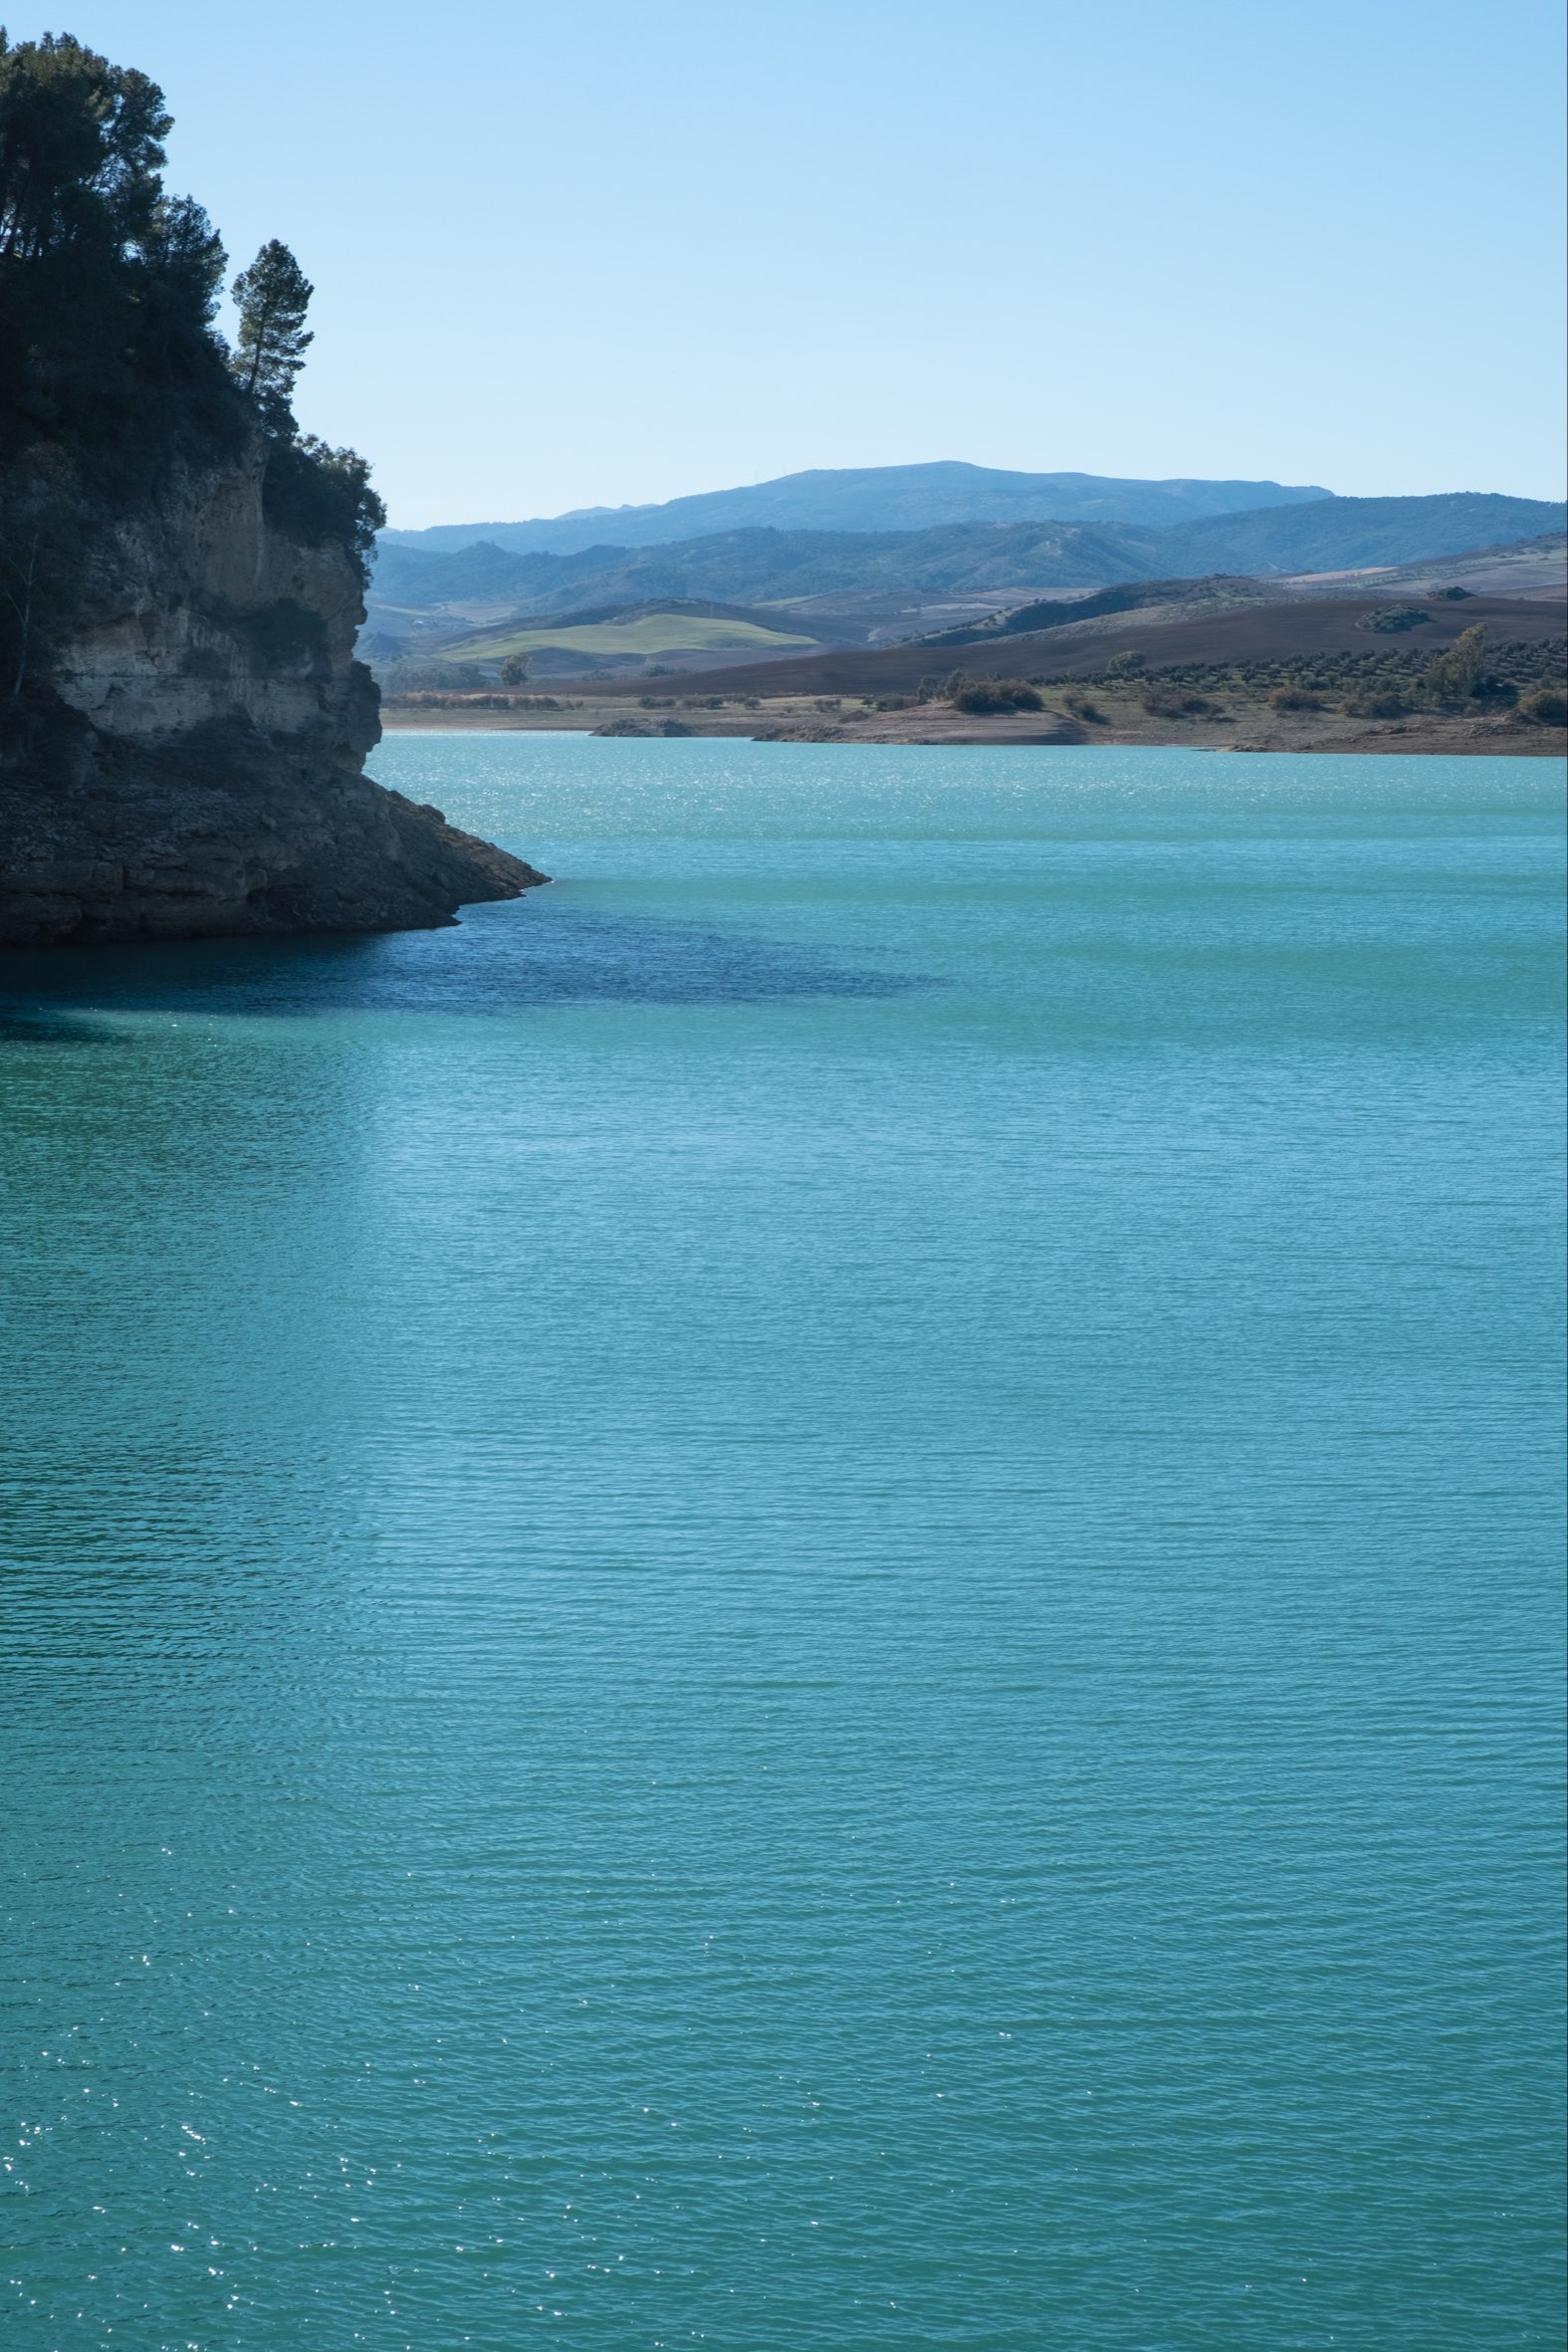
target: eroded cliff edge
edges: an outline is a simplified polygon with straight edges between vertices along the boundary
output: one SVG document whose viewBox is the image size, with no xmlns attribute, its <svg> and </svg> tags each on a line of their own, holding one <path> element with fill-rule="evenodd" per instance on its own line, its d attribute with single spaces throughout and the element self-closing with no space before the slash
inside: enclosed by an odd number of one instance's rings
<svg viewBox="0 0 1568 2352">
<path fill-rule="evenodd" d="M 222 463 L 174 466 L 144 503 L 95 517 L 72 610 L 56 631 L 49 683 L 0 705 L 0 944 L 438 926 L 463 903 L 515 897 L 547 876 L 365 777 L 364 760 L 380 736 L 375 684 L 351 653 L 362 610 L 360 573 L 351 549 L 283 511 L 273 444 L 257 429 Z"/>
<path fill-rule="evenodd" d="M 365 778 L 364 758 L 379 736 L 375 686 L 353 657 L 368 552 L 384 515 L 362 458 L 300 432 L 291 399 L 311 337 L 304 324 L 313 288 L 290 250 L 273 239 L 232 284 L 239 330 L 233 349 L 215 326 L 227 260 L 202 207 L 162 183 L 169 115 L 153 82 L 61 34 L 13 44 L 0 26 L 0 944 L 434 926 L 471 901 L 514 897 L 546 876 Z"/>
</svg>

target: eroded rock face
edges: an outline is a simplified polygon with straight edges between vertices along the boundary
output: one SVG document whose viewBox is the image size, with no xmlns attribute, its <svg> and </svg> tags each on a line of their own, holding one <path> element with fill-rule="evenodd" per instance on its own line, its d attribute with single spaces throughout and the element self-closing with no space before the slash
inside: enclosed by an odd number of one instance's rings
<svg viewBox="0 0 1568 2352">
<path fill-rule="evenodd" d="M 337 544 L 314 546 L 268 523 L 263 498 L 266 445 L 259 435 L 238 466 L 173 475 L 155 506 L 105 526 L 68 637 L 58 645 L 53 694 L 0 706 L 0 944 L 426 927 L 450 922 L 459 904 L 515 896 L 547 876 L 364 777 L 363 761 L 380 736 L 376 687 L 351 652 L 363 605 L 353 559 Z"/>
</svg>

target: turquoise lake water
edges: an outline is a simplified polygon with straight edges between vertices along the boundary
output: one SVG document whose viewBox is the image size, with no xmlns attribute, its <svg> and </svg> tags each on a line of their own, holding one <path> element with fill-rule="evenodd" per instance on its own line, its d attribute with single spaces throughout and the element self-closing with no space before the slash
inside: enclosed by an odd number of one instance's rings
<svg viewBox="0 0 1568 2352">
<path fill-rule="evenodd" d="M 389 741 L 373 772 L 545 864 L 558 884 L 430 935 L 0 957 L 4 1871 L 1 2339 L 21 2352 L 719 2347 L 724 2352 L 1058 2347 L 1064 2352 L 1445 2352 L 1555 2344 L 1561 2331 L 1561 765 L 1542 761 L 908 750 L 459 735 Z"/>
</svg>

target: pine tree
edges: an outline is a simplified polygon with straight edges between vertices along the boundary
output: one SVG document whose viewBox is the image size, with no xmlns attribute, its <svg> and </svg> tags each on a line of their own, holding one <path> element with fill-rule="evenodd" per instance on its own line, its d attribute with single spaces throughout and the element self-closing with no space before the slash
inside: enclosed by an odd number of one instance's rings
<svg viewBox="0 0 1568 2352">
<path fill-rule="evenodd" d="M 246 390 L 261 402 L 275 428 L 292 429 L 291 394 L 313 335 L 303 328 L 313 289 L 287 245 L 273 239 L 261 249 L 252 265 L 235 280 L 232 291 L 240 316 L 234 370 Z"/>
</svg>

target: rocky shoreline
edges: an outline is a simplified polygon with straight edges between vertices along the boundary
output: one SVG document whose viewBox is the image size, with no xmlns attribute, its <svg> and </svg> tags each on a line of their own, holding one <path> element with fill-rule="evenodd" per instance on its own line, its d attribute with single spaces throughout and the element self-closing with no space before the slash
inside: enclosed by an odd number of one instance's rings
<svg viewBox="0 0 1568 2352">
<path fill-rule="evenodd" d="M 218 464 L 169 476 L 155 504 L 102 523 L 84 595 L 59 640 L 49 685 L 0 705 L 0 946 L 447 925 L 464 903 L 515 897 L 549 877 L 365 777 L 364 760 L 380 737 L 377 689 L 352 648 L 363 613 L 360 576 L 347 547 L 282 530 L 265 511 L 266 442 L 257 432 L 239 466 Z"/>
</svg>

